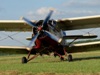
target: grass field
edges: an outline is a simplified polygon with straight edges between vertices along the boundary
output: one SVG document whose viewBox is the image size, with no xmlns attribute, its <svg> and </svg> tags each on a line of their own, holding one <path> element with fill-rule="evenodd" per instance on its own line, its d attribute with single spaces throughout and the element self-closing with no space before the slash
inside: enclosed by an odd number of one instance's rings
<svg viewBox="0 0 100 75">
<path fill-rule="evenodd" d="M 92 52 L 77 53 L 71 55 L 73 55 L 73 60 L 74 58 L 73 62 L 64 61 L 60 61 L 59 58 L 59 57 L 54 58 L 53 56 L 46 56 L 46 55 L 42 57 L 38 56 L 38 57 L 31 61 L 26 64 L 22 64 L 21 62 L 21 58 L 24 56 L 28 56 L 26 55 L 14 55 L 0 56 L 0 75 L 100 75 L 100 51 L 94 51 Z"/>
</svg>

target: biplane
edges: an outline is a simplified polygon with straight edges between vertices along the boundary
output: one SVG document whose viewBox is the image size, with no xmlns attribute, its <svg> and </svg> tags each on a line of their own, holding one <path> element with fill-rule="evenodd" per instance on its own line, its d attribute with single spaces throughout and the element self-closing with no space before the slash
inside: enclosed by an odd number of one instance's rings
<svg viewBox="0 0 100 75">
<path fill-rule="evenodd" d="M 44 20 L 34 21 L 36 20 L 30 20 L 24 17 L 21 18 L 21 20 L 0 20 L 0 31 L 32 31 L 32 36 L 29 38 L 25 38 L 28 40 L 30 40 L 30 42 L 28 46 L 26 47 L 21 47 L 13 46 L 15 47 L 7 46 L 0 46 L 0 48 L 10 48 L 23 49 L 21 50 L 26 49 L 28 52 L 28 56 L 27 58 L 25 57 L 22 58 L 22 63 L 26 63 L 35 58 L 39 55 L 43 56 L 41 55 L 45 54 L 50 55 L 50 53 L 54 53 L 55 58 L 57 56 L 61 57 L 60 58 L 60 60 L 64 60 L 63 54 L 64 55 L 65 55 L 69 58 L 67 59 L 69 62 L 73 60 L 71 53 L 73 53 L 75 50 L 74 51 L 72 50 L 69 51 L 69 48 L 74 46 L 78 46 L 94 44 L 100 44 L 100 42 L 95 42 L 80 44 L 75 45 L 73 44 L 75 40 L 80 39 L 84 39 L 95 38 L 98 36 L 96 35 L 91 34 L 83 35 L 66 35 L 67 33 L 65 31 L 81 29 L 94 28 L 100 27 L 100 15 L 94 16 L 79 17 L 75 18 L 68 18 L 56 20 L 52 19 L 51 18 L 53 11 L 54 10 L 50 10 L 49 14 L 48 14 Z M 73 41 L 68 44 L 68 43 L 65 41 L 69 39 L 73 39 Z M 30 57 L 31 54 L 34 54 L 33 57 Z"/>
</svg>

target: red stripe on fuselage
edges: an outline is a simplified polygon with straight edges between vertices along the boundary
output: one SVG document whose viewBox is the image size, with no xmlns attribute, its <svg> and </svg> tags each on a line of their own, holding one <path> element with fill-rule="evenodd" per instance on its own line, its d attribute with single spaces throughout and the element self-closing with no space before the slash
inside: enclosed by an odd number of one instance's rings
<svg viewBox="0 0 100 75">
<path fill-rule="evenodd" d="M 34 46 L 35 49 L 39 49 L 41 46 L 41 42 L 38 38 L 35 43 L 36 46 Z"/>
</svg>

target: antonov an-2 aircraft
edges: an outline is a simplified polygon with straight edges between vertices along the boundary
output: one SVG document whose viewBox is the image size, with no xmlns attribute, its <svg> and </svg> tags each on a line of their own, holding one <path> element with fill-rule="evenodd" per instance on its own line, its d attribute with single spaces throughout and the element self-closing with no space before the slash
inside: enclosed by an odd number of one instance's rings
<svg viewBox="0 0 100 75">
<path fill-rule="evenodd" d="M 52 53 L 51 52 L 55 53 L 54 54 L 54 56 L 59 56 L 60 58 L 60 60 L 64 60 L 64 59 L 63 55 L 67 55 L 68 57 L 67 61 L 72 61 L 72 55 L 68 52 L 73 53 L 75 50 L 68 51 L 68 49 L 69 47 L 78 46 L 73 44 L 76 39 L 80 39 L 95 38 L 98 36 L 96 35 L 91 35 L 93 34 L 85 35 L 66 35 L 66 33 L 64 31 L 80 29 L 93 28 L 95 28 L 100 27 L 100 15 L 94 16 L 80 17 L 76 18 L 72 18 L 62 19 L 56 20 L 50 19 L 53 12 L 53 10 L 50 10 L 49 14 L 47 16 L 44 20 L 35 21 L 31 20 L 33 21 L 27 19 L 23 17 L 22 16 L 22 20 L 0 20 L 0 30 L 3 31 L 32 31 L 33 33 L 31 38 L 27 38 L 27 40 L 30 40 L 30 42 L 28 46 L 26 47 L 14 47 L 4 46 L 0 46 L 0 48 L 10 48 L 23 49 L 21 50 L 26 49 L 29 53 L 27 58 L 25 57 L 22 58 L 22 63 L 26 63 L 31 60 L 38 56 L 39 55 Z M 83 45 L 96 44 L 100 43 L 100 42 L 95 42 L 91 43 L 79 44 L 79 46 Z M 67 39 L 73 39 L 73 41 L 71 43 L 67 44 L 65 40 L 69 40 Z M 34 54 L 33 57 L 30 57 L 30 54 Z"/>
</svg>

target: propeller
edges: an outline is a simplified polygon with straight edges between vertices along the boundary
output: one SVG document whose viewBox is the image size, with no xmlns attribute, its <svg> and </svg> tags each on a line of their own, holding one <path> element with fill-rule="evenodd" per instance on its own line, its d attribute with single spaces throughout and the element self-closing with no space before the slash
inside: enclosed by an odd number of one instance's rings
<svg viewBox="0 0 100 75">
<path fill-rule="evenodd" d="M 53 10 L 51 10 L 43 22 L 42 25 L 37 26 L 36 24 L 27 19 L 23 17 L 22 19 L 28 24 L 33 27 L 37 28 L 38 32 L 37 33 L 33 38 L 32 36 L 32 39 L 28 46 L 27 45 L 27 50 L 31 50 L 33 45 L 34 45 L 34 43 L 38 37 L 41 33 L 41 31 L 45 33 L 43 34 L 45 34 L 51 38 L 52 39 L 59 43 L 62 41 L 62 38 L 59 38 L 53 34 L 52 34 L 49 32 L 45 30 L 45 28 L 47 24 L 50 19 L 51 16 L 53 12 Z"/>
<path fill-rule="evenodd" d="M 20 19 L 22 19 L 29 25 L 33 27 L 37 28 L 36 24 L 27 19 L 23 17 Z"/>
</svg>

